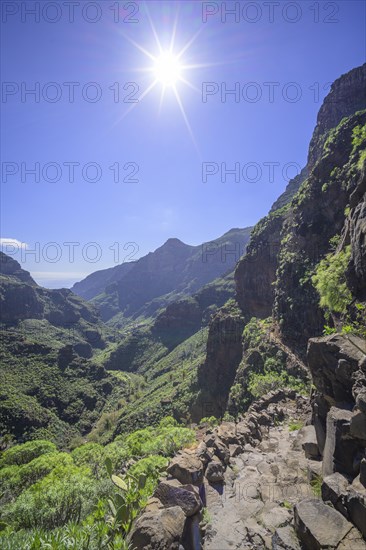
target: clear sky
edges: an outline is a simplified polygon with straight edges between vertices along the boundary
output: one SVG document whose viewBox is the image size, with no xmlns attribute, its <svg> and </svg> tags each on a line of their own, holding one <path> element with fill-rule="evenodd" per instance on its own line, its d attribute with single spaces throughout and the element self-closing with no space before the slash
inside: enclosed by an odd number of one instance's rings
<svg viewBox="0 0 366 550">
<path fill-rule="evenodd" d="M 321 102 L 334 79 L 365 61 L 365 3 L 361 1 L 235 2 L 134 2 L 105 0 L 97 2 L 2 2 L 2 209 L 1 238 L 23 242 L 17 253 L 3 240 L 3 250 L 14 255 L 39 283 L 50 287 L 69 286 L 86 274 L 146 254 L 174 236 L 192 245 L 219 237 L 231 228 L 253 225 L 266 213 L 292 176 L 305 164 L 308 146 Z M 185 48 L 179 59 L 180 66 L 157 66 L 155 59 L 169 51 L 174 35 L 173 58 Z M 145 94 L 164 69 L 173 82 L 177 72 L 184 79 L 166 87 L 160 80 Z M 236 168 L 236 174 L 224 172 Z"/>
</svg>

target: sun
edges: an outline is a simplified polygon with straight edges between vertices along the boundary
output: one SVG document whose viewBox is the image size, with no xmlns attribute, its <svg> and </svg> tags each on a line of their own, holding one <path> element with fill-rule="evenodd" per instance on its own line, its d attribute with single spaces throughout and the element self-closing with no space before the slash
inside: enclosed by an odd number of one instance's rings
<svg viewBox="0 0 366 550">
<path fill-rule="evenodd" d="M 175 56 L 171 51 L 165 51 L 167 52 L 162 52 L 160 56 L 156 58 L 153 69 L 156 80 L 160 82 L 164 87 L 174 86 L 181 79 L 183 66 L 181 64 L 178 56 Z"/>
</svg>

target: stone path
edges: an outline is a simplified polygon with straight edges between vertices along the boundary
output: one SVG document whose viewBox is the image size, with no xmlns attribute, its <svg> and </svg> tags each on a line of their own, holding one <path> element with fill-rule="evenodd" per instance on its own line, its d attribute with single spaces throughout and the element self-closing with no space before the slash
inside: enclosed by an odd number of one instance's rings
<svg viewBox="0 0 366 550">
<path fill-rule="evenodd" d="M 225 550 L 248 549 L 255 550 L 272 549 L 272 535 L 277 528 L 289 525 L 293 517 L 292 509 L 293 505 L 305 498 L 315 496 L 308 480 L 308 461 L 296 439 L 298 432 L 289 430 L 287 425 L 270 428 L 268 436 L 256 448 L 246 445 L 244 453 L 232 459 L 226 471 L 224 485 L 205 485 L 208 522 L 203 550 Z M 292 538 L 292 528 L 287 528 L 287 536 Z M 297 543 L 294 539 L 294 549 Z"/>
</svg>

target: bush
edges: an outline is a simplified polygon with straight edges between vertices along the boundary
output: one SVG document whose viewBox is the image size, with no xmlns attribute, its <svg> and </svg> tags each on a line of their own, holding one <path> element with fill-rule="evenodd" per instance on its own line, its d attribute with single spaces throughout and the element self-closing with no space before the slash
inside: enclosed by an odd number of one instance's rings
<svg viewBox="0 0 366 550">
<path fill-rule="evenodd" d="M 34 440 L 23 444 L 12 447 L 4 452 L 0 460 L 0 467 L 8 465 L 20 465 L 25 464 L 38 457 L 41 455 L 48 453 L 54 453 L 57 449 L 56 445 L 46 440 Z"/>
<path fill-rule="evenodd" d="M 295 390 L 300 393 L 308 393 L 308 390 L 304 382 L 292 376 L 289 376 L 286 371 L 281 372 L 271 371 L 267 371 L 263 374 L 251 373 L 249 377 L 248 391 L 256 398 L 261 397 L 270 391 L 271 391 L 287 387 Z"/>
<path fill-rule="evenodd" d="M 60 466 L 45 477 L 27 489 L 17 498 L 15 502 L 5 507 L 3 516 L 5 521 L 9 521 L 17 529 L 23 528 L 28 529 L 35 528 L 54 529 L 71 521 L 78 522 L 90 512 L 96 500 L 96 483 L 90 478 L 90 469 L 73 466 Z"/>
<path fill-rule="evenodd" d="M 320 306 L 333 313 L 345 314 L 348 306 L 352 300 L 352 296 L 350 291 L 347 286 L 345 274 L 351 256 L 350 246 L 347 246 L 345 249 L 337 253 L 328 254 L 317 266 L 315 275 L 312 277 L 312 281 L 320 297 Z"/>
</svg>

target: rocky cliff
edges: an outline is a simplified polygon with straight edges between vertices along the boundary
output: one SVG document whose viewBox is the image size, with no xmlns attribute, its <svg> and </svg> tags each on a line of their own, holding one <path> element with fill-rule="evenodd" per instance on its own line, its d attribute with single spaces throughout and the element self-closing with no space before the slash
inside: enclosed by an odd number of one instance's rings
<svg viewBox="0 0 366 550">
<path fill-rule="evenodd" d="M 239 261 L 235 275 L 238 302 L 245 316 L 267 317 L 273 313 L 285 340 L 295 342 L 305 351 L 308 338 L 322 333 L 325 322 L 317 294 L 311 281 L 312 270 L 331 249 L 330 240 L 341 233 L 347 219 L 348 227 L 346 241 L 351 245 L 352 257 L 349 269 L 349 278 L 359 296 L 364 294 L 364 214 L 363 199 L 365 176 L 363 167 L 365 143 L 362 132 L 366 119 L 366 96 L 365 92 L 366 70 L 365 65 L 343 76 L 334 83 L 320 110 L 317 125 L 310 144 L 307 166 L 304 170 L 300 187 L 289 203 L 278 210 L 274 210 L 254 228 L 247 254 Z"/>
</svg>

